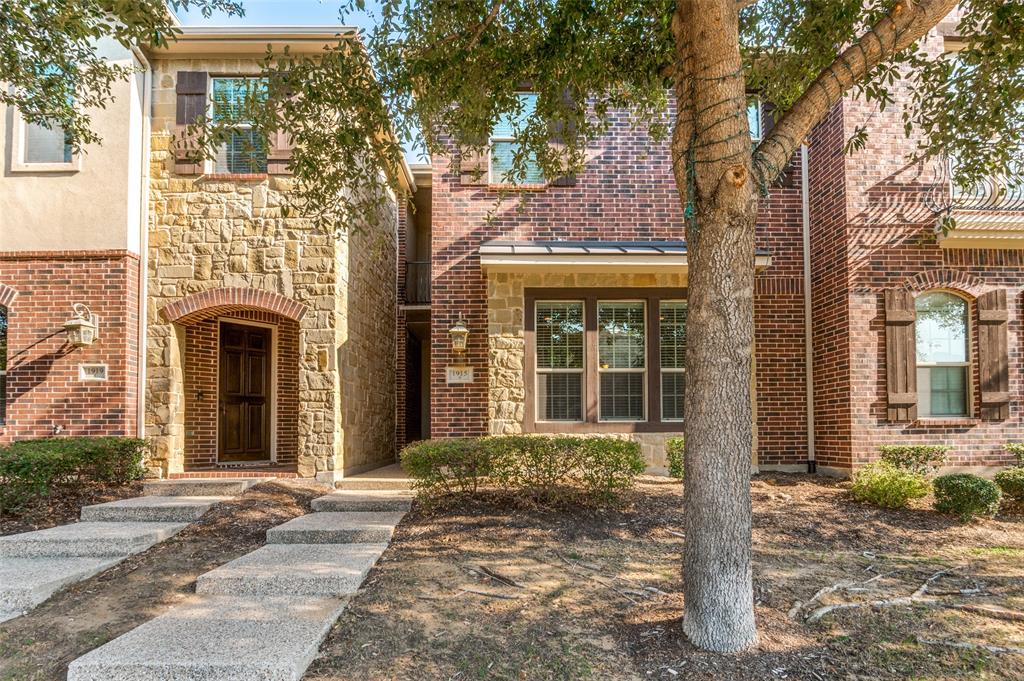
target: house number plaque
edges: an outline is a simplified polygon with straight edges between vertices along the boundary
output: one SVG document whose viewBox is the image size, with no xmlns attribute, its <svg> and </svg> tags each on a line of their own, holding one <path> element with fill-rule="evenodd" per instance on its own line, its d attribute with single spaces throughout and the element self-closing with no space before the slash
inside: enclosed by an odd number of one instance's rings
<svg viewBox="0 0 1024 681">
<path fill-rule="evenodd" d="M 473 366 L 457 365 L 446 367 L 447 379 L 447 384 L 465 384 L 472 383 L 474 378 Z"/>
</svg>

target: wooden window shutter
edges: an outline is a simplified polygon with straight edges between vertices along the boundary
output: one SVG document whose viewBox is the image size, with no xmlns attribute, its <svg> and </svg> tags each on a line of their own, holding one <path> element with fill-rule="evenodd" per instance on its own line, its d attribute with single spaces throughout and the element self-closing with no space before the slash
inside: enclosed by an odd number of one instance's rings
<svg viewBox="0 0 1024 681">
<path fill-rule="evenodd" d="M 267 158 L 267 173 L 273 175 L 290 175 L 289 163 L 292 157 L 294 146 L 290 133 L 282 130 L 271 135 Z"/>
<path fill-rule="evenodd" d="M 563 146 L 565 136 L 566 132 L 573 133 L 575 130 L 575 125 L 573 121 L 557 120 L 551 122 L 550 126 L 551 134 L 551 145 L 557 149 Z M 576 173 L 570 173 L 556 178 L 550 181 L 550 185 L 560 187 L 571 186 L 575 186 L 577 182 Z M 567 89 L 563 91 L 562 98 L 563 102 L 567 108 L 574 108 L 575 102 L 570 91 Z"/>
<path fill-rule="evenodd" d="M 989 420 L 1004 420 L 1009 418 L 1009 380 L 1007 291 L 1002 289 L 988 292 L 978 297 L 977 302 L 979 325 L 978 331 L 979 351 L 979 366 L 981 397 L 981 418 Z"/>
<path fill-rule="evenodd" d="M 196 162 L 197 151 L 188 135 L 187 127 L 206 115 L 208 96 L 208 73 L 197 71 L 178 71 L 176 81 L 176 108 L 174 156 L 175 160 L 175 173 L 182 175 L 197 175 L 202 173 L 202 161 Z"/>
<path fill-rule="evenodd" d="M 886 368 L 888 409 L 886 414 L 890 422 L 913 421 L 917 419 L 916 347 L 915 322 L 916 317 L 914 297 L 910 291 L 899 289 L 885 290 Z"/>
<path fill-rule="evenodd" d="M 489 181 L 489 148 L 485 146 L 481 149 L 464 148 L 459 151 L 459 159 L 460 183 L 464 185 L 487 185 Z"/>
</svg>

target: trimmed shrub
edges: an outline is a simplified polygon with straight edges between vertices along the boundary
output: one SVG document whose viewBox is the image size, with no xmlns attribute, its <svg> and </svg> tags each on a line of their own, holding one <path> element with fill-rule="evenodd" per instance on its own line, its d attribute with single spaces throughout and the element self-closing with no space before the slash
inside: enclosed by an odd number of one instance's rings
<svg viewBox="0 0 1024 681">
<path fill-rule="evenodd" d="M 1018 467 L 1024 467 L 1024 443 L 1008 443 L 1004 445 L 1004 449 L 1015 456 Z"/>
<path fill-rule="evenodd" d="M 886 461 L 881 461 L 866 465 L 854 472 L 853 476 L 852 493 L 857 500 L 888 508 L 897 508 L 905 506 L 911 499 L 922 498 L 929 493 L 929 484 L 926 476 L 896 466 Z"/>
<path fill-rule="evenodd" d="M 957 516 L 962 520 L 966 521 L 978 516 L 993 516 L 998 510 L 1001 498 L 1000 489 L 991 481 L 973 474 L 952 474 L 937 477 L 933 483 L 935 498 L 934 508 L 940 512 Z"/>
<path fill-rule="evenodd" d="M 885 445 L 878 447 L 881 454 L 881 460 L 899 468 L 922 475 L 932 475 L 946 462 L 946 453 L 952 448 L 945 445 L 907 445 Z"/>
<path fill-rule="evenodd" d="M 475 493 L 483 480 L 491 474 L 491 451 L 484 447 L 480 438 L 454 438 L 418 442 L 405 447 L 400 454 L 401 466 L 413 479 L 412 485 L 414 489 L 428 496 L 457 493 Z"/>
<path fill-rule="evenodd" d="M 1024 467 L 1014 467 L 998 472 L 994 478 L 996 484 L 1001 491 L 1003 496 L 1007 498 L 1017 505 L 1024 505 Z"/>
<path fill-rule="evenodd" d="M 666 440 L 666 451 L 669 475 L 673 478 L 680 480 L 684 480 L 684 461 L 685 445 L 683 437 L 673 437 Z"/>
<path fill-rule="evenodd" d="M 537 435 L 514 435 L 477 438 L 434 440 L 412 444 L 401 453 L 402 467 L 414 478 L 413 487 L 426 498 L 455 493 L 475 494 L 486 486 L 526 495 L 539 500 L 553 502 L 580 495 L 603 500 L 611 499 L 619 492 L 630 487 L 645 467 L 638 443 L 607 437 L 549 437 Z"/>
<path fill-rule="evenodd" d="M 56 489 L 76 486 L 89 482 L 124 484 L 142 478 L 145 473 L 143 462 L 146 449 L 146 440 L 123 437 L 71 437 L 20 441 L 0 448 L 0 509 L 11 510 L 18 508 L 35 499 L 50 496 Z"/>
</svg>

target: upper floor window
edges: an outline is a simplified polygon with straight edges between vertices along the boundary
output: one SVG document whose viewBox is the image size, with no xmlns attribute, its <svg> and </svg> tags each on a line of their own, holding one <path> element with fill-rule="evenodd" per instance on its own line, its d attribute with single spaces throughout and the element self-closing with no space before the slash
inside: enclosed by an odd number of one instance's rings
<svg viewBox="0 0 1024 681">
<path fill-rule="evenodd" d="M 49 127 L 41 123 L 30 123 L 23 118 L 15 107 L 13 119 L 13 138 L 11 170 L 15 172 L 73 172 L 80 169 L 80 158 L 63 128 L 57 122 L 49 123 Z"/>
<path fill-rule="evenodd" d="M 763 137 L 764 132 L 763 125 L 763 109 L 761 100 L 756 97 L 750 97 L 747 103 L 747 111 L 748 125 L 751 137 L 754 142 L 759 142 Z"/>
<path fill-rule="evenodd" d="M 520 144 L 515 139 L 517 133 L 521 133 L 528 120 L 535 110 L 537 103 L 537 93 L 523 93 L 517 94 L 520 105 L 520 111 L 504 115 L 499 119 L 492 131 L 489 144 L 490 152 L 490 182 L 501 184 L 544 184 L 545 179 L 534 155 L 529 153 L 525 160 L 525 175 L 521 177 L 515 176 L 513 169 L 516 157 L 522 153 Z"/>
<path fill-rule="evenodd" d="M 968 416 L 969 362 L 968 357 L 968 304 L 963 298 L 944 291 L 935 291 L 919 295 L 915 300 L 918 409 L 920 416 Z"/>
<path fill-rule="evenodd" d="M 267 153 L 261 137 L 245 117 L 244 111 L 246 99 L 254 93 L 258 96 L 265 93 L 265 84 L 262 78 L 244 77 L 212 78 L 212 119 L 216 122 L 230 122 L 236 129 L 232 131 L 226 144 L 218 151 L 214 164 L 214 172 L 235 174 L 262 173 L 267 172 Z"/>
<path fill-rule="evenodd" d="M 7 347 L 8 311 L 6 307 L 0 305 L 0 424 L 4 424 L 6 417 L 7 373 Z"/>
</svg>

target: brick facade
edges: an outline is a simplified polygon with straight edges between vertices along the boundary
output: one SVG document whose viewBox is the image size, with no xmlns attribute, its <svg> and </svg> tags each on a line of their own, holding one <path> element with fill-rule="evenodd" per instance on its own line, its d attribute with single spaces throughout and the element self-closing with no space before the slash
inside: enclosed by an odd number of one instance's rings
<svg viewBox="0 0 1024 681">
<path fill-rule="evenodd" d="M 74 436 L 136 435 L 138 407 L 138 302 L 139 264 L 137 255 L 124 251 L 0 252 L 0 285 L 7 291 L 8 323 L 7 419 L 0 427 L 0 443 L 59 434 Z M 75 348 L 68 344 L 63 323 L 72 316 L 72 304 L 84 302 L 99 319 L 99 339 L 88 347 Z M 82 381 L 78 368 L 84 364 L 105 364 L 108 372 L 106 381 Z"/>
</svg>

